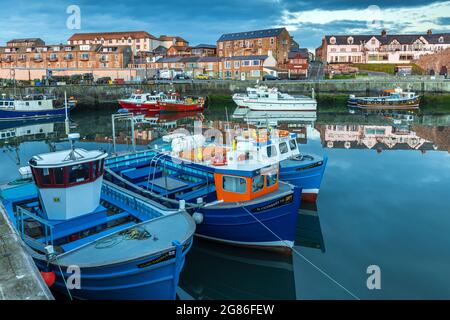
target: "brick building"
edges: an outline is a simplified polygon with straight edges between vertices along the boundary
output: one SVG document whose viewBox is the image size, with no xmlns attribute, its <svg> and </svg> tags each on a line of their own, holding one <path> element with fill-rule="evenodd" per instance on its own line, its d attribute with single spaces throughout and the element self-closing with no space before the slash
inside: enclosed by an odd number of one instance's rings
<svg viewBox="0 0 450 320">
<path fill-rule="evenodd" d="M 192 54 L 192 47 L 188 46 L 178 46 L 174 45 L 170 47 L 169 47 L 167 51 L 167 55 L 170 56 L 188 56 Z"/>
<path fill-rule="evenodd" d="M 286 28 L 277 28 L 275 29 L 270 29 L 224 34 L 217 40 L 217 55 L 220 57 L 225 57 L 267 55 L 271 52 L 279 67 L 284 66 L 288 63 L 288 52 L 291 50 L 292 38 Z"/>
<path fill-rule="evenodd" d="M 1 68 L 18 68 L 41 69 L 68 69 L 87 68 L 91 69 L 102 68 L 125 68 L 130 62 L 132 54 L 129 46 L 84 45 L 47 45 L 39 43 L 39 45 L 24 47 L 26 46 L 12 46 L 0 47 L 0 64 Z"/>
<path fill-rule="evenodd" d="M 288 64 L 288 77 L 291 79 L 304 79 L 308 77 L 309 61 L 309 53 L 308 49 L 303 48 L 293 51 L 289 52 L 288 57 L 289 61 Z"/>
<path fill-rule="evenodd" d="M 210 56 L 215 56 L 216 54 L 216 46 L 214 45 L 202 44 L 200 44 L 192 48 L 192 55 L 199 56 L 205 56 L 203 57 Z"/>
<path fill-rule="evenodd" d="M 158 39 L 161 45 L 167 48 L 169 48 L 172 46 L 189 46 L 189 42 L 184 39 L 181 37 L 177 36 L 173 36 L 161 35 Z"/>
<path fill-rule="evenodd" d="M 147 32 L 143 31 L 126 31 L 124 32 L 107 32 L 85 33 L 75 33 L 68 39 L 67 44 L 72 45 L 99 45 L 97 44 L 108 46 L 126 46 L 131 47 L 133 54 L 135 55 L 139 52 L 148 52 L 153 50 L 162 44 L 160 40 Z"/>
<path fill-rule="evenodd" d="M 276 67 L 277 63 L 276 59 L 271 55 L 250 55 L 246 56 L 241 56 L 223 57 L 220 62 L 219 67 L 219 77 L 223 79 L 244 80 L 253 80 L 262 79 L 264 72 L 264 67 Z"/>
<path fill-rule="evenodd" d="M 450 47 L 450 33 L 433 34 L 431 30 L 424 34 L 396 34 L 390 35 L 384 30 L 378 35 L 327 35 L 322 40 L 322 45 L 316 49 L 316 57 L 324 62 L 333 63 L 394 63 L 398 64 L 403 63 L 409 63 L 413 60 L 417 59 L 426 54 L 430 54 L 438 52 Z"/>
</svg>

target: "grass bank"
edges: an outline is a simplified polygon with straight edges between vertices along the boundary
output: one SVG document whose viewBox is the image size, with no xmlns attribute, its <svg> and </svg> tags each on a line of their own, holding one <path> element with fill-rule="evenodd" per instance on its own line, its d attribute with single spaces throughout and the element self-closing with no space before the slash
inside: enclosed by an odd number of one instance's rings
<svg viewBox="0 0 450 320">
<path fill-rule="evenodd" d="M 356 67 L 361 71 L 365 71 L 382 72 L 387 73 L 393 75 L 395 74 L 395 67 L 399 64 L 387 64 L 381 63 L 379 64 L 353 64 L 350 66 Z M 416 64 L 410 64 L 412 67 L 412 74 L 415 75 L 422 75 L 426 74 L 426 72 Z"/>
</svg>

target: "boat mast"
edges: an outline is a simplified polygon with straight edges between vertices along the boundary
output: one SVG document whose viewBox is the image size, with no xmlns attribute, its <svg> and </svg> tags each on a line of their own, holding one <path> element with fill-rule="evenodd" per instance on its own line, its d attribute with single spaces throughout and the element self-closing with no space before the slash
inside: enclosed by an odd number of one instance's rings
<svg viewBox="0 0 450 320">
<path fill-rule="evenodd" d="M 68 135 L 70 134 L 69 119 L 68 114 L 68 110 L 67 95 L 65 90 L 64 94 L 65 104 L 65 127 L 66 135 Z"/>
</svg>

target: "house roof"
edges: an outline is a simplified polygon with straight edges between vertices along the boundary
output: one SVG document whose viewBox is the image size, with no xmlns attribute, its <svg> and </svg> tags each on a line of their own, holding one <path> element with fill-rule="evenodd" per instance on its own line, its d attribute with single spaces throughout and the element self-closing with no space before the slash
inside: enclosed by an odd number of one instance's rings
<svg viewBox="0 0 450 320">
<path fill-rule="evenodd" d="M 308 49 L 304 48 L 298 48 L 294 50 L 291 50 L 288 54 L 288 59 L 294 59 L 298 57 L 299 56 L 304 59 L 308 59 L 309 57 L 309 53 Z"/>
<path fill-rule="evenodd" d="M 166 53 L 168 49 L 166 47 L 162 46 L 160 46 L 156 47 L 153 51 L 153 52 L 158 53 Z"/>
<path fill-rule="evenodd" d="M 156 61 L 156 62 L 161 63 L 169 63 L 180 62 L 180 61 L 183 57 L 178 56 L 176 57 L 171 57 L 161 58 Z"/>
<path fill-rule="evenodd" d="M 221 61 L 221 58 L 219 57 L 213 56 L 209 56 L 211 57 L 200 57 L 198 61 L 199 62 L 216 62 Z"/>
<path fill-rule="evenodd" d="M 325 37 L 327 44 L 331 44 L 330 39 L 334 36 L 337 45 L 344 45 L 348 44 L 348 38 L 351 37 L 353 38 L 353 44 L 359 44 L 364 43 L 370 41 L 373 37 L 377 39 L 380 43 L 385 45 L 390 43 L 394 40 L 396 40 L 401 44 L 410 44 L 414 43 L 418 39 L 423 38 L 429 43 L 436 44 L 441 43 L 450 44 L 450 33 L 441 33 L 439 34 L 398 34 L 388 35 L 390 34 L 382 35 L 326 35 Z M 442 36 L 443 42 L 439 42 L 439 40 Z"/>
<path fill-rule="evenodd" d="M 287 30 L 284 28 L 274 28 L 272 29 L 268 29 L 252 31 L 243 32 L 237 33 L 232 33 L 224 34 L 218 39 L 219 43 L 221 41 L 223 41 L 242 40 L 243 39 L 266 38 L 264 37 L 275 37 L 281 34 L 282 31 Z"/>
<path fill-rule="evenodd" d="M 173 36 L 161 35 L 158 39 L 161 41 L 169 41 L 176 40 L 178 42 L 186 42 L 187 44 L 187 41 L 181 37 L 177 36 Z"/>
<path fill-rule="evenodd" d="M 8 41 L 7 43 L 13 43 L 30 42 L 40 42 L 44 43 L 44 41 L 40 38 L 23 38 L 19 39 L 13 39 Z"/>
<path fill-rule="evenodd" d="M 212 49 L 216 49 L 216 45 L 204 44 L 200 44 L 194 47 L 195 48 L 203 48 Z"/>
<path fill-rule="evenodd" d="M 169 50 L 173 48 L 177 51 L 189 51 L 193 48 L 189 46 L 176 46 L 174 45 L 170 47 Z"/>
<path fill-rule="evenodd" d="M 71 36 L 67 41 L 87 40 L 91 40 L 96 38 L 98 39 L 102 38 L 106 40 L 113 39 L 129 38 L 129 37 L 133 39 L 144 38 L 156 39 L 157 38 L 145 31 L 126 31 L 122 32 L 105 32 L 83 33 L 76 33 Z"/>
<path fill-rule="evenodd" d="M 199 59 L 199 57 L 183 57 L 179 62 L 187 63 L 192 62 L 197 62 Z"/>
<path fill-rule="evenodd" d="M 268 57 L 268 55 L 251 55 L 247 56 L 238 56 L 228 57 L 224 57 L 223 60 L 266 60 Z"/>
</svg>

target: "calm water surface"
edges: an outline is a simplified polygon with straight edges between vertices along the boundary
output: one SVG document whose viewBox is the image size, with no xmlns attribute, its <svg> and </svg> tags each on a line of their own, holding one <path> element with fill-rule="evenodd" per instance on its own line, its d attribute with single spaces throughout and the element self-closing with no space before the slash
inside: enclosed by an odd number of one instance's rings
<svg viewBox="0 0 450 320">
<path fill-rule="evenodd" d="M 450 163 L 450 116 L 433 116 L 417 117 L 412 121 L 395 121 L 377 116 L 299 114 L 295 115 L 271 114 L 270 121 L 277 119 L 279 124 L 285 123 L 298 133 L 302 152 L 330 156 L 317 205 L 303 205 L 299 213 L 299 222 L 295 249 L 299 253 L 288 256 L 257 250 L 249 250 L 221 245 L 197 239 L 187 258 L 179 285 L 187 295 L 195 299 L 352 299 L 351 295 L 312 266 L 309 262 L 319 268 L 352 293 L 362 299 L 450 299 Z M 30 157 L 37 153 L 66 148 L 68 144 L 64 140 L 64 123 L 23 124 L 17 127 L 0 124 L 0 183 L 18 178 L 17 168 L 25 165 Z M 81 133 L 82 139 L 78 146 L 88 149 L 101 148 L 112 152 L 110 112 L 74 113 L 72 131 Z M 191 124 L 196 119 L 203 119 L 200 115 L 185 114 L 178 117 L 152 115 L 156 125 L 145 125 L 137 128 L 138 148 L 145 148 L 145 144 L 172 128 Z M 378 265 L 381 270 L 381 290 L 369 290 L 366 285 L 369 265 Z M 204 115 L 204 120 L 229 120 L 233 109 L 230 105 L 226 112 L 223 108 L 209 109 Z M 119 150 L 131 150 L 126 124 L 119 126 L 121 132 Z M 253 115 L 257 118 L 269 121 L 267 115 Z"/>
</svg>

